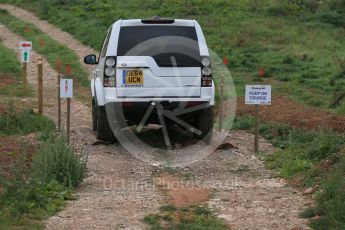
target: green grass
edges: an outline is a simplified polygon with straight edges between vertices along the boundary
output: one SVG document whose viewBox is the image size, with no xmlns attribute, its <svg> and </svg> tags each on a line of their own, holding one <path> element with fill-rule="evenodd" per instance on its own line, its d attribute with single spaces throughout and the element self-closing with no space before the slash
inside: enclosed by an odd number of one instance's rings
<svg viewBox="0 0 345 230">
<path fill-rule="evenodd" d="M 39 115 L 35 113 L 30 109 L 25 109 L 19 112 L 17 112 L 12 109 L 8 109 L 4 115 L 0 116 L 0 135 L 25 135 L 30 133 L 39 132 L 45 133 L 51 130 L 55 129 L 55 124 L 48 118 L 44 116 Z"/>
<path fill-rule="evenodd" d="M 2 41 L 0 40 L 0 54 L 1 52 L 0 59 L 0 74 L 1 76 L 5 75 L 9 75 L 14 77 L 15 79 L 19 80 L 21 76 L 21 65 L 17 59 L 16 54 L 11 50 L 7 48 L 1 43 Z"/>
<path fill-rule="evenodd" d="M 10 170 L 5 172 L 0 169 L 0 186 L 2 189 L 0 193 L 0 229 L 44 229 L 43 220 L 54 214 L 58 211 L 65 205 L 67 200 L 73 199 L 72 193 L 75 186 L 79 184 L 84 178 L 86 174 L 86 159 L 81 155 L 76 155 L 72 147 L 67 144 L 64 137 L 54 131 L 55 126 L 51 126 L 52 122 L 47 118 L 29 113 L 25 111 L 14 116 L 17 118 L 22 117 L 33 116 L 31 121 L 29 118 L 25 123 L 39 123 L 41 127 L 33 125 L 32 128 L 23 129 L 23 123 L 19 122 L 12 122 L 12 130 L 23 130 L 20 132 L 9 132 L 5 134 L 22 134 L 33 131 L 42 131 L 40 138 L 41 142 L 39 149 L 32 159 L 27 158 L 33 153 L 29 152 L 28 144 L 23 144 L 20 156 Z"/>
<path fill-rule="evenodd" d="M 260 135 L 274 145 L 277 149 L 274 154 L 266 156 L 265 160 L 269 168 L 279 171 L 281 176 L 285 178 L 290 178 L 300 173 L 306 173 L 314 165 L 324 160 L 336 157 L 345 144 L 345 136 L 330 130 L 326 130 L 322 129 L 318 130 L 307 130 L 291 127 L 286 124 L 268 123 L 260 124 L 259 131 Z M 233 129 L 238 129 L 247 130 L 254 133 L 254 118 L 250 116 L 237 116 L 234 124 Z"/>
<path fill-rule="evenodd" d="M 229 227 L 225 224 L 223 220 L 217 218 L 213 213 L 213 211 L 206 207 L 197 205 L 189 206 L 191 207 L 179 208 L 179 209 L 169 205 L 167 206 L 161 206 L 159 214 L 151 214 L 144 217 L 143 222 L 150 226 L 152 230 L 168 229 L 189 230 L 218 230 L 229 229 Z M 180 219 L 176 219 L 176 215 L 181 217 Z"/>
<path fill-rule="evenodd" d="M 325 180 L 321 183 L 321 187 L 324 191 L 317 195 L 317 203 L 316 210 L 322 210 L 320 214 L 321 218 L 317 220 L 311 221 L 311 226 L 315 229 L 345 229 L 345 208 L 344 210 L 345 202 L 345 165 L 344 159 L 342 162 L 337 164 L 335 168 Z"/>
<path fill-rule="evenodd" d="M 23 88 L 23 84 L 21 83 L 22 79 L 21 64 L 17 59 L 16 55 L 14 51 L 9 49 L 2 44 L 0 39 L 0 77 L 4 85 L 0 89 L 0 95 L 4 95 L 5 97 L 9 97 L 13 96 L 18 97 L 27 96 L 31 96 L 32 93 L 30 89 L 30 85 L 28 85 L 28 89 L 26 93 L 24 93 Z"/>
<path fill-rule="evenodd" d="M 343 24 L 345 20 L 345 7 L 341 0 L 319 2 L 304 0 L 298 1 L 276 0 L 227 0 L 202 0 L 180 1 L 149 0 L 143 3 L 139 0 L 117 1 L 106 0 L 99 2 L 94 2 L 87 0 L 67 1 L 34 0 L 29 2 L 22 0 L 1 0 L 26 7 L 37 13 L 41 18 L 46 19 L 70 33 L 83 43 L 99 50 L 106 30 L 116 20 L 122 18 L 145 18 L 160 15 L 164 17 L 181 18 L 192 18 L 198 20 L 203 28 L 210 49 L 214 50 L 221 58 L 226 54 L 229 60 L 229 67 L 236 85 L 238 95 L 243 95 L 245 83 L 272 83 L 274 92 L 282 93 L 296 100 L 310 105 L 328 109 L 329 103 L 339 87 L 344 90 L 345 79 L 343 62 L 345 47 Z M 332 110 L 345 115 L 345 101 Z M 264 79 L 258 81 L 258 72 L 261 65 L 264 69 Z M 335 84 L 329 84 L 335 78 Z"/>
<path fill-rule="evenodd" d="M 345 144 L 345 135 L 328 130 L 304 130 L 291 127 L 285 124 L 261 124 L 260 130 L 260 134 L 270 142 L 277 148 L 273 154 L 263 156 L 263 158 L 268 168 L 272 169 L 278 172 L 281 177 L 288 179 L 299 178 L 301 182 L 301 187 L 309 187 L 318 185 L 320 189 L 318 193 L 315 206 L 304 211 L 301 215 L 306 218 L 310 218 L 317 215 L 321 218 L 310 221 L 310 224 L 313 229 L 343 229 L 345 224 L 345 156 L 343 151 Z M 236 117 L 235 123 L 233 127 L 236 129 L 243 129 L 252 132 L 253 122 L 253 117 Z"/>
<path fill-rule="evenodd" d="M 88 75 L 82 68 L 79 62 L 79 57 L 71 50 L 65 46 L 58 43 L 52 38 L 45 34 L 38 28 L 32 24 L 22 21 L 9 14 L 6 10 L 0 10 L 0 22 L 15 33 L 33 42 L 33 48 L 39 53 L 45 56 L 50 65 L 54 68 L 56 68 L 56 63 L 61 61 L 62 67 L 59 72 L 65 73 L 65 69 L 67 64 L 71 64 L 71 76 L 76 80 L 77 80 L 76 84 L 81 84 L 82 86 L 89 87 Z M 29 31 L 26 29 L 29 28 Z"/>
</svg>

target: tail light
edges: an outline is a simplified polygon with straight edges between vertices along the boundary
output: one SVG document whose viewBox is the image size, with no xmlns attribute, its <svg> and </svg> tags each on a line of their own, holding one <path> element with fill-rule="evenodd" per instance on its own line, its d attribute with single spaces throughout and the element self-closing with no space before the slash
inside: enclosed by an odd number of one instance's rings
<svg viewBox="0 0 345 230">
<path fill-rule="evenodd" d="M 212 72 L 211 65 L 209 57 L 202 57 L 201 64 L 202 64 L 202 68 L 201 72 L 202 72 L 201 82 L 201 86 L 204 87 L 211 87 L 212 85 Z"/>
<path fill-rule="evenodd" d="M 104 69 L 104 76 L 103 81 L 104 87 L 115 87 L 116 85 L 116 57 L 106 57 Z"/>
</svg>

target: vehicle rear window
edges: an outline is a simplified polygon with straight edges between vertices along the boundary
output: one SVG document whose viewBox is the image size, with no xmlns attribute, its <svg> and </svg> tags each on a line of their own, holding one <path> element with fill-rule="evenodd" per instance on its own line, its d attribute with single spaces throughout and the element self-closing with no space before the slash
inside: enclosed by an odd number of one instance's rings
<svg viewBox="0 0 345 230">
<path fill-rule="evenodd" d="M 120 30 L 117 54 L 119 56 L 150 56 L 154 58 L 158 66 L 165 67 L 177 66 L 182 67 L 200 67 L 200 55 L 196 32 L 194 27 L 180 26 L 155 26 L 136 26 L 122 27 Z"/>
</svg>

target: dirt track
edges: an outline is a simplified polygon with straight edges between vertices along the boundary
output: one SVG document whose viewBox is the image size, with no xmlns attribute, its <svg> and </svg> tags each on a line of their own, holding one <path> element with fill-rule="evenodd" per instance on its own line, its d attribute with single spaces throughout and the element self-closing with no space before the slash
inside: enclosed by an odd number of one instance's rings
<svg viewBox="0 0 345 230">
<path fill-rule="evenodd" d="M 72 122 L 72 143 L 79 147 L 83 148 L 85 153 L 89 155 L 88 166 L 88 177 L 82 185 L 76 191 L 77 200 L 70 202 L 64 210 L 46 221 L 46 229 L 116 229 L 120 228 L 131 229 L 142 229 L 147 227 L 140 221 L 144 216 L 150 213 L 158 212 L 160 206 L 168 202 L 169 197 L 165 197 L 160 188 L 152 182 L 158 169 L 136 159 L 119 144 L 109 145 L 93 145 L 96 140 L 90 129 L 90 108 L 73 99 Z M 298 213 L 303 210 L 310 201 L 299 192 L 286 186 L 285 181 L 274 177 L 271 172 L 265 169 L 262 162 L 252 152 L 252 135 L 242 132 L 238 132 L 231 134 L 227 141 L 238 148 L 218 150 L 208 157 L 178 171 L 187 172 L 193 176 L 187 181 L 195 186 L 212 191 L 213 196 L 204 203 L 215 209 L 219 217 L 224 218 L 232 229 L 307 229 L 306 220 L 298 218 Z M 67 35 L 48 23 L 38 19 L 30 13 L 8 6 L 0 5 L 0 8 L 7 8 L 19 18 L 24 17 L 30 22 L 36 25 L 59 42 L 67 45 L 81 57 L 91 50 L 74 40 L 72 36 Z M 44 113 L 55 119 L 55 81 L 56 73 L 44 59 L 45 79 L 52 79 L 45 82 L 45 108 Z M 17 51 L 16 44 L 22 39 L 0 24 L 0 37 L 6 46 Z M 29 80 L 35 87 L 36 81 L 35 63 L 30 63 Z M 271 153 L 272 147 L 263 140 L 260 140 L 260 148 L 266 153 Z M 34 51 L 32 60 L 36 60 L 37 55 Z M 182 197 L 187 197 L 192 195 L 182 193 Z"/>
</svg>

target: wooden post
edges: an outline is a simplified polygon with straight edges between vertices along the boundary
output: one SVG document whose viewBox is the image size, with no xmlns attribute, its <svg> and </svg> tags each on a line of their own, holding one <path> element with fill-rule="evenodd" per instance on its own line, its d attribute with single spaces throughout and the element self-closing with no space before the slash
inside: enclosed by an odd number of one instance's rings
<svg viewBox="0 0 345 230">
<path fill-rule="evenodd" d="M 27 62 L 23 62 L 23 90 L 24 96 L 27 92 Z"/>
<path fill-rule="evenodd" d="M 38 70 L 38 112 L 41 116 L 43 113 L 43 72 L 42 59 L 39 55 L 37 62 Z"/>
<path fill-rule="evenodd" d="M 223 98 L 224 94 L 223 96 L 224 86 L 224 74 L 221 74 L 220 92 L 220 99 L 219 116 L 219 131 L 221 131 L 223 127 L 222 128 L 223 124 Z"/>
<path fill-rule="evenodd" d="M 259 149 L 258 143 L 259 135 L 259 124 L 260 120 L 259 113 L 259 106 L 257 103 L 255 106 L 255 136 L 254 147 L 255 153 L 258 153 Z"/>
<path fill-rule="evenodd" d="M 69 144 L 70 142 L 70 107 L 71 99 L 69 98 L 67 98 L 67 140 Z"/>
<path fill-rule="evenodd" d="M 57 94 L 58 110 L 58 131 L 61 131 L 61 106 L 60 91 L 60 74 L 58 74 L 57 79 Z"/>
<path fill-rule="evenodd" d="M 71 98 L 67 98 L 67 140 L 69 144 L 70 142 L 70 110 Z M 71 68 L 69 63 L 67 66 L 67 78 L 70 78 L 70 74 Z"/>
</svg>

